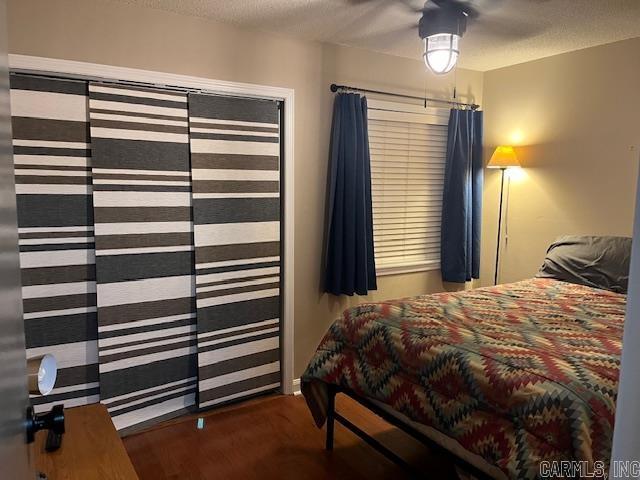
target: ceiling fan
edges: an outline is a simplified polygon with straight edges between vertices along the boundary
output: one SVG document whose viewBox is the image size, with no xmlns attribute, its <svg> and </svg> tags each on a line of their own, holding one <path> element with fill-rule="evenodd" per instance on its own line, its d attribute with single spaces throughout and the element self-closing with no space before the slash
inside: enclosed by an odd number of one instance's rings
<svg viewBox="0 0 640 480">
<path fill-rule="evenodd" d="M 468 2 L 457 0 L 430 0 L 425 3 L 425 7 L 421 10 L 422 16 L 418 25 L 419 36 L 424 41 L 424 51 L 423 56 L 426 66 L 435 74 L 441 75 L 450 72 L 455 65 L 460 54 L 459 42 L 466 30 L 468 20 L 473 20 L 479 16 L 478 11 Z"/>
<path fill-rule="evenodd" d="M 394 0 L 422 17 L 417 26 L 419 35 L 424 44 L 423 58 L 427 67 L 434 73 L 438 75 L 446 74 L 454 68 L 460 54 L 459 42 L 466 30 L 468 22 L 476 21 L 480 16 L 480 11 L 491 10 L 505 0 L 427 0 L 422 8 L 417 8 L 412 4 L 412 0 Z M 348 0 L 353 4 L 359 4 L 378 0 Z"/>
</svg>

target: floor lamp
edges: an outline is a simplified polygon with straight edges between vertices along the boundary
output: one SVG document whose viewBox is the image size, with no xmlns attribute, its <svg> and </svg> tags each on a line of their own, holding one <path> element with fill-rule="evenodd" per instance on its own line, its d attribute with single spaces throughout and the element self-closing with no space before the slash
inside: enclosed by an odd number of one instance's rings
<svg viewBox="0 0 640 480">
<path fill-rule="evenodd" d="M 495 270 L 494 277 L 494 285 L 497 285 L 498 278 L 499 260 L 501 237 L 501 231 L 503 204 L 504 182 L 506 169 L 513 167 L 520 167 L 520 164 L 512 146 L 498 146 L 493 153 L 489 162 L 486 168 L 499 168 L 501 171 L 501 181 L 499 206 L 498 227 L 496 250 Z"/>
</svg>

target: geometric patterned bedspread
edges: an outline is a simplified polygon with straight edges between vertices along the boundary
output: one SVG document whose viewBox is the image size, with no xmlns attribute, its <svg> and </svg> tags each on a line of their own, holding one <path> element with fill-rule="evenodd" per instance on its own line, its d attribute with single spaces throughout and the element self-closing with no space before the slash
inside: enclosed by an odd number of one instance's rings
<svg viewBox="0 0 640 480">
<path fill-rule="evenodd" d="M 548 279 L 532 279 L 515 283 L 451 293 L 441 293 L 384 302 L 365 304 L 346 310 L 327 332 L 302 378 L 302 391 L 319 427 L 325 422 L 328 383 L 348 388 L 357 394 L 377 399 L 415 421 L 432 427 L 455 440 L 465 449 L 479 455 L 514 479 L 537 478 L 541 460 L 571 460 L 609 463 L 618 379 L 626 295 Z"/>
</svg>

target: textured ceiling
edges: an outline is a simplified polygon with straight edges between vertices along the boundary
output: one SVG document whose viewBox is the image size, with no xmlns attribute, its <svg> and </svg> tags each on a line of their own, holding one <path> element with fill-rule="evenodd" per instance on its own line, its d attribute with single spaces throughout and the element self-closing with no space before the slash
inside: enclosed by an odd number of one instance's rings
<svg viewBox="0 0 640 480">
<path fill-rule="evenodd" d="M 460 67 L 484 71 L 570 51 L 640 36 L 640 0 L 471 0 L 481 13 L 477 21 L 471 24 L 462 40 Z M 417 32 L 417 24 L 420 14 L 412 11 L 409 5 L 419 9 L 424 3 L 420 0 L 164 0 L 115 0 L 121 2 L 209 18 L 243 27 L 273 32 L 305 39 L 347 45 L 412 58 L 421 58 L 421 45 Z"/>
</svg>

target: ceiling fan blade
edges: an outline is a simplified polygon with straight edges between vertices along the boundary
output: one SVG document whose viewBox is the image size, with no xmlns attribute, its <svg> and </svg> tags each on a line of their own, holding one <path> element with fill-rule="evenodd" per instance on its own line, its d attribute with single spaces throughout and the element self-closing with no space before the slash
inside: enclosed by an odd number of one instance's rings
<svg viewBox="0 0 640 480">
<path fill-rule="evenodd" d="M 536 26 L 520 20 L 491 15 L 484 15 L 476 20 L 469 28 L 471 32 L 480 34 L 484 36 L 490 36 L 503 39 L 524 39 L 534 37 L 545 28 L 541 26 Z"/>
<path fill-rule="evenodd" d="M 397 43 L 407 39 L 406 34 L 409 33 L 416 32 L 418 28 L 418 23 L 403 25 L 399 27 L 390 29 L 383 32 L 375 33 L 352 38 L 352 40 L 358 41 L 359 40 L 366 40 L 367 43 L 379 48 L 393 47 Z"/>
<path fill-rule="evenodd" d="M 409 32 L 414 29 L 417 33 L 417 17 L 397 10 L 398 3 L 405 3 L 400 0 L 342 0 L 354 7 L 358 7 L 360 11 L 357 17 L 345 18 L 339 22 L 339 28 L 334 29 L 334 38 L 339 38 L 341 42 L 353 41 L 357 43 L 368 39 L 386 35 L 393 37 L 395 31 L 400 36 L 400 32 Z M 380 48 L 385 48 L 381 43 Z"/>
<path fill-rule="evenodd" d="M 407 9 L 410 13 L 420 14 L 424 11 L 425 7 L 425 0 L 390 0 L 394 3 L 400 4 Z M 346 2 L 352 5 L 358 5 L 373 2 L 377 0 L 346 0 Z M 419 4 L 421 6 L 416 6 Z"/>
<path fill-rule="evenodd" d="M 425 8 L 429 8 L 429 4 L 432 3 L 436 5 L 440 8 L 461 11 L 470 19 L 476 19 L 479 15 L 479 11 L 474 7 L 470 1 L 456 0 L 430 0 L 426 3 Z"/>
<path fill-rule="evenodd" d="M 425 6 L 418 7 L 414 4 L 416 4 L 416 0 L 388 0 L 382 3 L 388 4 L 393 3 L 400 4 L 410 11 L 408 12 L 419 14 L 423 12 Z M 357 6 L 369 3 L 380 3 L 380 0 L 342 0 L 346 3 L 353 6 Z"/>
<path fill-rule="evenodd" d="M 426 7 L 427 2 L 423 0 L 414 1 L 410 0 L 395 0 L 399 3 L 403 4 L 410 12 L 414 13 L 419 14 L 423 13 Z"/>
</svg>

